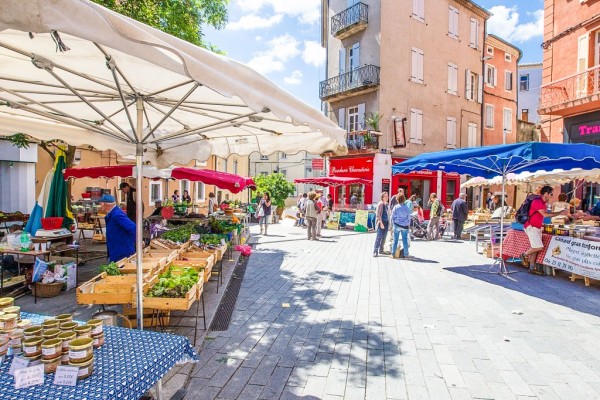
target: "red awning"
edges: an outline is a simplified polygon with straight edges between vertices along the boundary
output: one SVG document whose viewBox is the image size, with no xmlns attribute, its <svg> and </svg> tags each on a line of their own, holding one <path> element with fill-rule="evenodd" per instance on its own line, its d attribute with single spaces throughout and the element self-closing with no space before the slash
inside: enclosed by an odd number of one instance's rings
<svg viewBox="0 0 600 400">
<path fill-rule="evenodd" d="M 180 168 L 174 168 L 170 176 L 175 179 L 186 179 L 192 181 L 197 181 L 216 186 L 222 189 L 228 190 L 233 193 L 237 193 L 248 187 L 252 189 L 256 188 L 254 181 L 250 178 L 241 176 L 234 174 L 204 169 Z"/>
<path fill-rule="evenodd" d="M 367 179 L 346 177 L 321 177 L 317 178 L 313 178 L 295 179 L 293 183 L 312 184 L 319 186 L 333 186 L 331 187 L 346 185 L 355 184 L 372 185 L 372 181 Z"/>
<path fill-rule="evenodd" d="M 255 188 L 255 184 L 252 179 L 229 173 L 214 171 L 206 169 L 201 169 L 185 168 L 179 167 L 171 169 L 158 170 L 153 167 L 148 167 L 144 166 L 143 171 L 144 177 L 154 179 L 185 179 L 196 182 L 202 182 L 209 185 L 214 185 L 222 189 L 228 190 L 233 193 L 237 193 L 241 191 L 246 187 Z M 69 168 L 64 171 L 65 180 L 71 178 L 110 178 L 117 177 L 126 178 L 135 176 L 135 166 L 129 165 L 120 165 L 118 166 L 105 166 L 82 168 Z"/>
</svg>

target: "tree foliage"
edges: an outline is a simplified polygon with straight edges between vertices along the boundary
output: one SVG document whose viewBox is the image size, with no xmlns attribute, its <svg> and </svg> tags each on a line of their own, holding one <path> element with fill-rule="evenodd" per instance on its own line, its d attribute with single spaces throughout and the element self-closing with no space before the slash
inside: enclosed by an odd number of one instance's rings
<svg viewBox="0 0 600 400">
<path fill-rule="evenodd" d="M 209 25 L 217 29 L 223 28 L 227 22 L 227 7 L 229 0 L 92 0 L 98 4 L 165 32 L 199 46 L 215 50 L 212 46 L 203 40 L 202 25 Z"/>
<path fill-rule="evenodd" d="M 268 192 L 271 198 L 272 203 L 280 207 L 284 207 L 287 197 L 294 194 L 295 190 L 295 187 L 293 183 L 287 181 L 285 177 L 282 173 L 272 173 L 268 175 L 259 175 L 254 178 L 254 182 L 256 183 L 257 191 L 262 192 L 260 193 Z"/>
</svg>

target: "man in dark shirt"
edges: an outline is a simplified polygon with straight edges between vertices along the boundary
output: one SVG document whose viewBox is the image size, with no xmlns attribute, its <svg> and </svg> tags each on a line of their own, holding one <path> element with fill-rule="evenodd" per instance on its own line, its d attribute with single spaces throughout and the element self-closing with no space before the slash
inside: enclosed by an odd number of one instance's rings
<svg viewBox="0 0 600 400">
<path fill-rule="evenodd" d="M 119 190 L 123 191 L 126 195 L 126 214 L 128 218 L 134 222 L 136 221 L 136 208 L 135 195 L 136 189 L 132 187 L 126 182 L 122 182 L 119 187 Z"/>
</svg>

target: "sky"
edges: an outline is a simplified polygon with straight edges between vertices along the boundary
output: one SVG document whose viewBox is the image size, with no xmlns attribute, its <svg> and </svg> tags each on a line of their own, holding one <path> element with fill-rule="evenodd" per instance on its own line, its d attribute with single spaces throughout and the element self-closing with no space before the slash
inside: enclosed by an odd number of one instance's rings
<svg viewBox="0 0 600 400">
<path fill-rule="evenodd" d="M 325 79 L 325 49 L 320 46 L 320 0 L 230 0 L 228 12 L 228 25 L 219 31 L 209 27 L 203 29 L 206 40 L 225 52 L 228 57 L 249 65 L 285 90 L 318 109 L 320 109 L 319 82 Z M 541 46 L 543 31 L 543 0 L 476 0 L 476 3 L 494 14 L 488 21 L 488 32 L 496 35 L 520 48 L 523 53 L 520 63 L 542 62 Z"/>
</svg>

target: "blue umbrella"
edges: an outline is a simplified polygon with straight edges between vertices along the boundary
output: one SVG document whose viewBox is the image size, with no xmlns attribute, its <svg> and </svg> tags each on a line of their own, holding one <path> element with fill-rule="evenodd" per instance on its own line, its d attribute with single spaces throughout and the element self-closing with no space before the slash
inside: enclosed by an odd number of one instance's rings
<svg viewBox="0 0 600 400">
<path fill-rule="evenodd" d="M 502 200 L 505 196 L 506 174 L 526 171 L 531 172 L 542 170 L 548 171 L 558 169 L 568 170 L 574 168 L 591 169 L 600 167 L 600 147 L 586 144 L 571 144 L 528 142 L 522 143 L 477 147 L 444 151 L 422 154 L 392 166 L 392 173 L 394 174 L 425 170 L 439 170 L 489 178 L 502 175 Z M 500 242 L 500 256 L 492 266 L 499 265 L 499 273 L 507 277 L 509 272 L 506 267 L 502 258 L 503 246 Z M 501 213 L 501 237 L 503 237 L 503 231 L 504 213 Z"/>
</svg>

